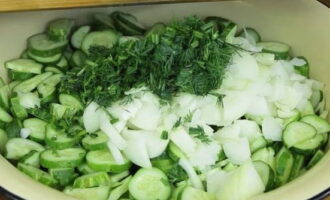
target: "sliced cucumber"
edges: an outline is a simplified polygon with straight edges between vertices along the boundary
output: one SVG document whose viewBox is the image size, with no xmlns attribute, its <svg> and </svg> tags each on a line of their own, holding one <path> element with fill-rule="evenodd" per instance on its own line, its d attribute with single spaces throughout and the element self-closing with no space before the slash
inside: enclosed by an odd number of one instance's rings
<svg viewBox="0 0 330 200">
<path fill-rule="evenodd" d="M 110 178 L 106 172 L 97 172 L 93 173 L 81 176 L 75 179 L 73 186 L 75 188 L 88 188 L 102 186 L 110 186 L 111 184 Z"/>
<path fill-rule="evenodd" d="M 287 148 L 283 147 L 277 154 L 275 158 L 275 164 L 276 182 L 277 186 L 280 186 L 288 182 L 292 168 L 294 161 L 293 155 L 292 154 Z"/>
<path fill-rule="evenodd" d="M 49 171 L 50 175 L 56 179 L 61 187 L 67 186 L 67 185 L 71 184 L 74 179 L 76 175 L 74 169 L 72 168 L 52 168 L 54 169 L 49 169 Z"/>
<path fill-rule="evenodd" d="M 46 127 L 46 134 L 45 141 L 48 146 L 55 149 L 65 149 L 71 147 L 72 147 L 78 142 L 76 137 L 70 136 L 65 133 L 62 131 L 56 130 L 55 126 L 51 124 L 48 124 Z"/>
<path fill-rule="evenodd" d="M 44 150 L 44 147 L 38 143 L 27 139 L 19 138 L 13 138 L 8 141 L 6 145 L 6 156 L 8 159 L 17 160 L 19 159 L 30 152 L 30 151 L 34 150 L 39 152 Z"/>
<path fill-rule="evenodd" d="M 112 13 L 112 16 L 114 16 L 115 20 L 120 22 L 124 24 L 130 28 L 131 29 L 142 34 L 145 32 L 145 29 L 143 25 L 138 22 L 137 18 L 130 14 L 121 12 L 119 11 L 115 11 L 117 12 Z"/>
<path fill-rule="evenodd" d="M 293 151 L 300 154 L 307 155 L 314 154 L 316 150 L 320 147 L 323 142 L 324 138 L 322 134 L 317 134 L 316 136 L 307 140 L 294 145 L 292 148 L 292 152 Z"/>
<path fill-rule="evenodd" d="M 11 115 L 4 109 L 1 107 L 0 108 L 0 121 L 7 123 L 9 123 L 13 121 L 13 119 Z"/>
<path fill-rule="evenodd" d="M 108 186 L 99 186 L 101 187 L 87 188 L 73 188 L 69 187 L 64 190 L 63 192 L 66 194 L 74 197 L 81 200 L 107 200 L 110 190 L 110 187 Z"/>
<path fill-rule="evenodd" d="M 208 193 L 202 190 L 201 190 L 188 186 L 183 190 L 180 198 L 178 199 L 183 200 L 216 200 L 216 199 L 215 195 Z"/>
<path fill-rule="evenodd" d="M 6 132 L 2 129 L 0 129 L 0 154 L 3 154 L 4 153 L 6 148 L 6 144 L 8 140 L 8 137 Z"/>
<path fill-rule="evenodd" d="M 171 189 L 167 176 L 160 170 L 156 168 L 140 168 L 133 177 L 129 184 L 129 191 L 130 193 L 135 199 L 140 200 L 156 200 L 154 199 L 163 200 L 167 200 L 169 197 L 171 193 Z"/>
<path fill-rule="evenodd" d="M 165 32 L 166 28 L 166 25 L 162 23 L 155 23 L 145 34 L 146 37 L 152 37 L 152 35 L 160 35 Z"/>
<path fill-rule="evenodd" d="M 268 53 L 272 53 L 274 54 L 276 59 L 282 59 L 284 60 L 288 58 L 289 56 L 290 46 L 289 46 L 286 44 L 279 42 L 261 42 L 257 43 L 258 48 L 259 47 L 262 47 L 262 52 Z"/>
<path fill-rule="evenodd" d="M 316 115 L 307 115 L 302 118 L 301 121 L 311 125 L 316 129 L 317 133 L 326 133 L 330 132 L 330 125 L 328 121 Z"/>
<path fill-rule="evenodd" d="M 261 37 L 259 33 L 254 29 L 250 27 L 245 27 L 247 28 L 243 28 L 243 29 L 239 35 L 240 37 L 244 37 L 245 38 L 249 41 L 251 42 L 252 40 L 252 44 L 255 44 L 261 41 Z"/>
<path fill-rule="evenodd" d="M 77 167 L 79 168 L 77 168 L 80 173 L 84 174 L 88 174 L 96 172 L 96 171 L 92 169 L 85 163 L 82 164 Z"/>
<path fill-rule="evenodd" d="M 30 59 L 14 59 L 9 61 L 8 60 L 5 64 L 5 67 L 8 69 L 10 69 L 16 72 L 30 73 L 33 74 L 40 74 L 43 66 L 41 64 L 37 63 L 34 61 Z"/>
<path fill-rule="evenodd" d="M 19 161 L 24 164 L 33 166 L 34 167 L 39 168 L 40 166 L 40 162 L 39 155 L 40 157 L 40 152 L 33 150 L 31 151 L 27 154 L 22 157 L 21 157 Z"/>
<path fill-rule="evenodd" d="M 89 53 L 89 50 L 91 46 L 103 46 L 108 48 L 112 48 L 112 46 L 116 44 L 119 38 L 118 34 L 115 32 L 111 30 L 105 30 L 103 31 L 97 31 L 88 33 L 85 37 L 82 43 L 81 49 L 87 54 Z"/>
<path fill-rule="evenodd" d="M 325 154 L 322 150 L 318 150 L 313 156 L 310 161 L 309 161 L 307 165 L 307 169 L 309 169 L 316 165 L 323 157 Z"/>
<path fill-rule="evenodd" d="M 267 192 L 275 187 L 275 181 L 274 183 L 275 178 L 275 174 L 271 166 L 268 164 L 262 161 L 254 161 L 253 164 L 263 182 L 265 186 L 266 190 Z"/>
<path fill-rule="evenodd" d="M 111 17 L 105 14 L 101 13 L 95 13 L 94 15 L 93 13 L 93 18 L 94 22 L 93 25 L 96 30 L 100 30 L 113 29 L 115 28 L 114 25 L 113 21 Z"/>
<path fill-rule="evenodd" d="M 52 103 L 50 106 L 50 110 L 51 110 L 50 112 L 52 116 L 56 119 L 61 119 L 65 116 L 67 116 L 71 115 L 75 113 L 75 110 L 74 110 L 68 106 L 63 105 L 55 103 Z"/>
<path fill-rule="evenodd" d="M 1 87 L 0 90 L 0 106 L 6 108 L 10 107 L 9 106 L 9 97 L 11 94 L 11 93 L 10 89 L 8 85 L 5 85 Z"/>
<path fill-rule="evenodd" d="M 19 170 L 33 179 L 43 184 L 47 185 L 51 187 L 57 187 L 58 183 L 56 179 L 54 178 L 49 174 L 41 170 L 30 165 L 22 164 L 24 163 L 19 163 L 17 167 Z"/>
<path fill-rule="evenodd" d="M 107 147 L 107 143 L 109 139 L 107 135 L 103 132 L 101 131 L 97 131 L 97 132 L 90 134 L 86 136 L 82 139 L 82 145 L 83 145 L 85 149 L 90 150 L 95 150 L 106 149 Z"/>
<path fill-rule="evenodd" d="M 32 109 L 28 109 L 28 113 L 33 116 L 41 119 L 48 122 L 52 120 L 52 117 L 48 110 L 38 108 L 34 108 Z"/>
<path fill-rule="evenodd" d="M 251 153 L 253 153 L 262 148 L 263 148 L 267 146 L 267 140 L 263 137 L 261 136 L 255 139 L 251 142 L 250 143 L 250 147 Z"/>
<path fill-rule="evenodd" d="M 56 41 L 67 41 L 67 39 L 70 33 L 72 28 L 74 25 L 74 21 L 71 19 L 57 19 L 52 21 L 48 24 L 47 33 L 50 39 Z"/>
<path fill-rule="evenodd" d="M 91 28 L 90 26 L 82 26 L 78 28 L 73 34 L 71 38 L 71 43 L 74 48 L 79 49 L 81 48 L 82 42 L 87 34 L 90 32 Z"/>
<path fill-rule="evenodd" d="M 68 67 L 68 62 L 65 56 L 62 56 L 61 58 L 55 65 L 60 68 L 65 69 Z"/>
<path fill-rule="evenodd" d="M 112 187 L 115 187 L 121 184 L 121 181 L 126 178 L 126 177 L 130 175 L 130 172 L 128 171 L 124 171 L 124 172 L 113 174 L 110 175 L 112 184 Z"/>
<path fill-rule="evenodd" d="M 48 168 L 73 168 L 79 166 L 83 161 L 84 157 L 86 153 L 84 149 L 78 148 L 67 148 L 69 149 L 59 150 L 47 150 L 41 153 L 40 158 L 40 162 L 43 167 Z"/>
<path fill-rule="evenodd" d="M 305 141 L 314 137 L 316 134 L 317 133 L 314 127 L 304 122 L 300 122 L 296 121 L 295 122 L 291 122 L 291 123 L 287 125 L 283 133 L 283 140 L 286 146 L 289 148 L 297 144 Z"/>
<path fill-rule="evenodd" d="M 71 95 L 65 94 L 60 94 L 59 96 L 59 100 L 61 104 L 72 108 L 78 110 L 83 110 L 84 108 L 84 107 L 80 101 L 81 100 L 79 100 L 75 97 Z"/>
<path fill-rule="evenodd" d="M 109 150 L 94 150 L 96 151 L 91 151 L 87 153 L 86 158 L 87 163 L 93 170 L 100 171 L 119 173 L 128 170 L 131 166 L 131 162 L 125 158 L 125 163 L 123 164 L 117 164 L 114 159 L 112 154 L 111 154 Z"/>
<path fill-rule="evenodd" d="M 51 57 L 57 54 L 60 54 L 62 51 L 66 46 L 68 42 L 67 40 L 59 41 L 54 41 L 49 38 L 47 34 L 40 33 L 32 36 L 27 40 L 28 44 L 29 52 L 36 56 L 43 57 Z"/>
<path fill-rule="evenodd" d="M 22 81 L 30 78 L 33 77 L 33 74 L 24 72 L 19 72 L 11 70 L 8 71 L 8 75 L 10 79 L 11 80 Z"/>
<path fill-rule="evenodd" d="M 112 190 L 109 196 L 108 200 L 116 200 L 120 199 L 120 197 L 124 195 L 128 190 L 129 184 L 132 178 L 130 175 L 129 177 L 125 178 L 120 184 L 119 186 Z"/>
<path fill-rule="evenodd" d="M 179 161 L 181 157 L 182 158 L 187 156 L 181 151 L 177 145 L 172 142 L 170 142 L 168 148 L 168 150 L 167 151 L 170 158 L 175 161 Z"/>
<path fill-rule="evenodd" d="M 15 119 L 9 123 L 5 126 L 5 129 L 7 133 L 8 138 L 11 138 L 20 137 L 20 131 L 22 127 L 22 124 L 20 120 L 19 119 Z"/>
<path fill-rule="evenodd" d="M 50 56 L 46 57 L 39 56 L 33 53 L 29 50 L 27 53 L 29 57 L 30 58 L 40 63 L 47 64 L 54 64 L 58 63 L 61 59 L 62 58 L 62 54 L 60 53 Z"/>
<path fill-rule="evenodd" d="M 273 148 L 269 147 L 265 147 L 259 150 L 254 153 L 253 152 L 252 159 L 254 161 L 262 161 L 266 163 L 274 169 L 274 160 L 275 152 Z"/>
<path fill-rule="evenodd" d="M 45 133 L 47 122 L 44 121 L 40 119 L 36 118 L 30 118 L 23 121 L 23 127 L 31 130 L 31 133 L 29 137 L 33 140 L 42 141 L 45 139 Z"/>
<path fill-rule="evenodd" d="M 292 58 L 294 59 L 290 61 L 297 60 L 301 60 L 305 63 L 303 64 L 294 64 L 295 71 L 302 75 L 306 77 L 309 77 L 309 63 L 306 58 L 302 56 L 297 56 L 299 57 Z"/>
<path fill-rule="evenodd" d="M 79 50 L 78 50 L 74 52 L 71 58 L 71 62 L 74 66 L 81 67 L 85 64 L 87 58 L 86 54 Z"/>
<path fill-rule="evenodd" d="M 16 92 L 20 92 L 25 93 L 30 92 L 35 89 L 38 85 L 52 75 L 52 73 L 50 72 L 46 72 L 35 76 L 34 77 L 24 81 L 18 84 L 13 90 Z"/>
<path fill-rule="evenodd" d="M 45 68 L 45 72 L 52 72 L 54 74 L 63 74 L 63 72 L 58 68 L 53 66 L 49 66 Z"/>
<path fill-rule="evenodd" d="M 25 119 L 28 115 L 27 110 L 20 104 L 20 100 L 19 97 L 15 97 L 10 99 L 11 105 L 11 109 L 14 115 L 19 119 Z"/>
<path fill-rule="evenodd" d="M 291 181 L 292 180 L 298 177 L 299 176 L 301 171 L 304 166 L 305 162 L 305 156 L 297 154 L 295 155 L 294 156 L 294 161 L 291 172 L 289 180 Z"/>
</svg>

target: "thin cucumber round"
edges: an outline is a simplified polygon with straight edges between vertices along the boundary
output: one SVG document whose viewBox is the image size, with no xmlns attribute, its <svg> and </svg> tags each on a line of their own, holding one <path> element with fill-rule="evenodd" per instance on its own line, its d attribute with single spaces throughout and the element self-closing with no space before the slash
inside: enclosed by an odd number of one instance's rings
<svg viewBox="0 0 330 200">
<path fill-rule="evenodd" d="M 111 182 L 109 176 L 106 172 L 96 172 L 94 173 L 93 173 L 81 176 L 75 179 L 73 186 L 75 188 L 89 188 L 101 186 L 110 186 L 111 184 Z"/>
<path fill-rule="evenodd" d="M 33 75 L 34 74 L 23 72 L 19 72 L 11 70 L 9 70 L 8 73 L 9 78 L 12 80 L 21 81 L 26 80 L 32 77 Z"/>
<path fill-rule="evenodd" d="M 294 161 L 293 155 L 292 154 L 287 148 L 283 147 L 282 148 L 277 154 L 275 158 L 275 164 L 276 182 L 276 186 L 280 186 L 288 182 L 291 172 Z"/>
<path fill-rule="evenodd" d="M 292 149 L 292 151 L 299 154 L 308 155 L 314 154 L 315 152 L 320 146 L 323 142 L 324 139 L 322 134 L 317 134 L 316 136 L 307 140 L 294 145 L 291 149 Z"/>
<path fill-rule="evenodd" d="M 55 74 L 63 74 L 63 71 L 62 71 L 58 68 L 54 66 L 49 66 L 45 68 L 45 72 L 51 72 Z"/>
<path fill-rule="evenodd" d="M 47 185 L 51 187 L 55 187 L 56 188 L 58 184 L 57 180 L 50 175 L 50 174 L 30 165 L 22 164 L 24 163 L 19 163 L 17 167 L 19 170 L 33 179 L 43 184 Z"/>
<path fill-rule="evenodd" d="M 283 140 L 286 146 L 289 148 L 295 145 L 296 144 L 303 142 L 314 137 L 316 134 L 317 133 L 314 127 L 304 122 L 300 122 L 296 121 L 288 124 L 283 132 Z"/>
<path fill-rule="evenodd" d="M 127 26 L 131 29 L 136 30 L 134 31 L 141 33 L 142 35 L 145 31 L 145 29 L 143 25 L 138 22 L 137 18 L 130 14 L 118 11 L 112 14 L 112 15 L 117 17 L 114 18 L 118 21 L 119 21 Z"/>
<path fill-rule="evenodd" d="M 60 67 L 58 68 L 66 69 L 68 66 L 68 62 L 66 58 L 64 57 L 66 56 L 62 56 L 60 60 L 56 63 L 56 66 Z"/>
<path fill-rule="evenodd" d="M 52 148 L 57 149 L 65 149 L 71 147 L 73 147 L 77 142 L 77 138 L 72 136 L 70 136 L 63 132 L 56 129 L 52 124 L 48 124 L 46 128 L 46 135 L 45 140 L 46 144 Z"/>
<path fill-rule="evenodd" d="M 43 67 L 42 65 L 38 63 L 33 60 L 29 59 L 14 59 L 9 61 L 8 60 L 5 64 L 5 67 L 8 69 L 10 69 L 16 72 L 21 72 L 35 74 L 40 74 Z"/>
<path fill-rule="evenodd" d="M 93 16 L 93 21 L 94 19 L 93 26 L 96 30 L 115 29 L 114 24 L 114 23 L 111 17 L 105 14 L 101 13 L 95 13 Z"/>
<path fill-rule="evenodd" d="M 258 48 L 259 47 L 262 47 L 262 52 L 268 53 L 272 53 L 274 54 L 276 59 L 284 59 L 284 60 L 288 58 L 289 56 L 290 46 L 287 45 L 287 44 L 279 42 L 261 42 L 257 43 Z"/>
<path fill-rule="evenodd" d="M 330 132 L 330 126 L 329 122 L 322 118 L 316 115 L 307 115 L 302 118 L 301 121 L 311 125 L 316 129 L 317 133 L 326 133 Z"/>
<path fill-rule="evenodd" d="M 182 192 L 180 200 L 216 200 L 216 199 L 215 195 L 211 194 L 201 190 L 188 186 Z"/>
<path fill-rule="evenodd" d="M 33 150 L 31 151 L 27 154 L 22 157 L 21 157 L 19 161 L 24 164 L 30 165 L 35 167 L 38 168 L 40 167 L 40 161 L 39 156 L 40 158 L 40 152 Z"/>
<path fill-rule="evenodd" d="M 180 159 L 181 158 L 186 157 L 184 153 L 180 150 L 178 146 L 172 142 L 170 142 L 168 148 L 168 150 L 167 151 L 170 158 L 175 161 L 179 161 Z"/>
<path fill-rule="evenodd" d="M 71 64 L 77 67 L 82 67 L 84 65 L 87 58 L 86 54 L 79 50 L 75 51 L 72 55 L 71 60 Z"/>
<path fill-rule="evenodd" d="M 259 33 L 254 29 L 250 27 L 247 27 L 243 29 L 239 35 L 240 36 L 245 38 L 249 41 L 253 41 L 253 43 L 256 43 L 261 41 L 261 37 Z"/>
<path fill-rule="evenodd" d="M 79 49 L 81 48 L 82 42 L 86 35 L 90 32 L 91 28 L 90 26 L 82 26 L 78 28 L 72 35 L 71 39 L 71 43 L 74 48 Z"/>
<path fill-rule="evenodd" d="M 71 19 L 58 19 L 51 21 L 48 25 L 47 33 L 50 39 L 56 41 L 66 41 L 70 33 L 72 28 L 74 25 L 74 21 Z"/>
<path fill-rule="evenodd" d="M 42 141 L 45 139 L 45 135 L 47 122 L 46 122 L 43 120 L 36 118 L 30 118 L 23 121 L 23 127 L 31 130 L 30 138 L 37 139 L 38 141 Z"/>
<path fill-rule="evenodd" d="M 102 131 L 98 131 L 98 132 L 93 133 L 86 136 L 82 139 L 82 145 L 83 145 L 85 149 L 91 150 L 95 150 L 106 149 L 107 147 L 107 143 L 109 139 L 107 135 L 103 132 Z"/>
<path fill-rule="evenodd" d="M 313 156 L 308 163 L 306 168 L 309 169 L 316 165 L 323 157 L 325 154 L 322 150 L 318 150 Z"/>
<path fill-rule="evenodd" d="M 87 153 L 86 158 L 87 163 L 90 168 L 97 171 L 103 171 L 108 172 L 119 173 L 128 170 L 131 166 L 131 162 L 125 158 L 125 164 L 117 164 L 114 159 L 110 151 L 108 150 L 94 150 L 96 151 L 91 151 Z"/>
<path fill-rule="evenodd" d="M 43 167 L 48 168 L 73 168 L 79 166 L 83 161 L 84 157 L 86 153 L 84 149 L 78 148 L 67 148 L 69 149 L 59 150 L 47 150 L 41 153 L 40 158 L 40 162 Z"/>
<path fill-rule="evenodd" d="M 62 51 L 66 46 L 68 42 L 67 40 L 59 41 L 54 41 L 49 38 L 47 34 L 40 33 L 32 36 L 29 38 L 28 39 L 28 43 L 29 53 L 30 51 L 33 55 L 41 57 L 51 57 L 62 52 Z"/>
<path fill-rule="evenodd" d="M 30 51 L 27 52 L 27 53 L 29 57 L 30 58 L 40 63 L 47 64 L 54 64 L 58 62 L 62 58 L 62 54 L 60 53 L 47 57 L 42 57 L 37 55 Z"/>
<path fill-rule="evenodd" d="M 39 152 L 44 150 L 45 148 L 41 145 L 38 143 L 27 139 L 19 138 L 13 138 L 8 141 L 6 145 L 6 158 L 14 160 L 18 160 L 19 159 L 30 152 L 30 151 L 34 150 Z"/>
<path fill-rule="evenodd" d="M 61 104 L 72 108 L 77 110 L 81 110 L 85 108 L 84 107 L 80 101 L 81 100 L 79 100 L 75 97 L 71 95 L 65 94 L 60 94 L 59 99 L 59 100 Z"/>
<path fill-rule="evenodd" d="M 275 184 L 274 179 L 275 181 L 275 174 L 272 168 L 266 163 L 262 161 L 254 161 L 253 164 L 263 182 L 266 188 L 266 191 L 270 190 L 274 188 Z"/>
<path fill-rule="evenodd" d="M 13 114 L 19 119 L 24 119 L 26 118 L 28 114 L 25 107 L 24 108 L 21 104 L 22 101 L 20 101 L 19 97 L 14 97 L 10 99 L 11 105 L 11 109 Z"/>
<path fill-rule="evenodd" d="M 135 199 L 140 200 L 167 200 L 169 197 L 171 193 L 171 189 L 167 176 L 160 170 L 156 168 L 140 168 L 136 173 L 131 180 L 129 184 L 129 191 L 130 193 Z"/>
<path fill-rule="evenodd" d="M 305 164 L 305 160 L 306 160 L 304 155 L 301 155 L 298 154 L 294 155 L 294 163 L 292 167 L 292 170 L 291 171 L 289 180 L 292 180 L 298 177 L 299 176 L 301 171 Z"/>
<path fill-rule="evenodd" d="M 74 168 L 52 168 L 54 169 L 49 169 L 49 174 L 56 179 L 61 187 L 67 186 L 67 185 L 71 184 L 75 177 L 76 176 Z"/>
<path fill-rule="evenodd" d="M 82 174 L 88 174 L 96 172 L 96 171 L 92 169 L 85 163 L 82 164 L 77 167 L 78 171 Z"/>
<path fill-rule="evenodd" d="M 103 46 L 108 48 L 112 48 L 117 42 L 119 38 L 118 34 L 115 32 L 111 30 L 106 30 L 102 31 L 97 31 L 88 33 L 85 37 L 82 43 L 81 49 L 87 54 L 89 53 L 89 50 L 91 46 Z"/>
<path fill-rule="evenodd" d="M 13 117 L 4 109 L 1 107 L 0 108 L 0 121 L 7 123 L 11 122 L 12 120 L 13 122 Z"/>
<path fill-rule="evenodd" d="M 66 194 L 74 197 L 81 200 L 105 200 L 108 198 L 110 190 L 110 187 L 108 186 L 99 186 L 101 187 L 85 188 L 75 188 L 67 187 L 63 192 Z"/>
</svg>

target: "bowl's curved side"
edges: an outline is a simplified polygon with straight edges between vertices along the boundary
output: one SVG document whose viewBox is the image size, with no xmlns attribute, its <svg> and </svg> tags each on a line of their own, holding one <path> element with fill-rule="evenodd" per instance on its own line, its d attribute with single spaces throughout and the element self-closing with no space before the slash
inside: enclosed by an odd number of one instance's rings
<svg viewBox="0 0 330 200">
<path fill-rule="evenodd" d="M 154 5 L 134 6 L 110 8 L 92 8 L 15 13 L 4 13 L 0 14 L 0 24 L 1 28 L 0 37 L 0 65 L 3 65 L 4 61 L 17 57 L 25 46 L 26 38 L 34 34 L 43 30 L 47 22 L 54 18 L 63 17 L 70 17 L 74 18 L 85 19 L 88 13 L 104 11 L 109 12 L 115 9 L 119 9 L 130 12 L 147 24 L 151 24 L 160 21 L 167 21 L 189 15 L 194 14 L 202 16 L 215 15 L 226 17 L 233 20 L 242 25 L 247 25 L 256 28 L 261 34 L 264 40 L 269 39 L 283 41 L 291 45 L 296 55 L 305 55 L 310 62 L 312 67 L 311 76 L 316 79 L 330 85 L 330 80 L 328 76 L 330 72 L 330 68 L 325 68 L 325 63 L 330 63 L 330 57 L 327 52 L 330 52 L 330 42 L 330 13 L 328 9 L 316 1 L 304 0 L 278 1 L 280 0 L 245 0 L 243 1 L 234 1 L 164 5 Z M 327 189 L 330 185 L 330 153 L 328 152 L 324 158 L 315 167 L 305 174 L 292 182 L 278 189 L 256 197 L 253 199 L 268 200 L 298 200 L 312 198 L 314 195 L 317 199 L 329 192 Z M 73 198 L 66 196 L 60 192 L 34 181 L 20 172 L 0 155 L 0 187 L 12 194 L 15 197 L 30 200 L 44 200 L 46 196 L 48 200 L 73 200 Z M 325 95 L 330 99 L 330 92 L 328 86 Z M 4 68 L 0 68 L 0 74 L 5 76 Z M 326 191 L 316 196 L 320 191 Z"/>
</svg>

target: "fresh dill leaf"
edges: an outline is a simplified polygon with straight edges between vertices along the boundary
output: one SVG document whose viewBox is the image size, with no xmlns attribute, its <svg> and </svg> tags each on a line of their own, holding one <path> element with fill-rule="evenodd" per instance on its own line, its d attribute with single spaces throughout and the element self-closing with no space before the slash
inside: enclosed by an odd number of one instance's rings
<svg viewBox="0 0 330 200">
<path fill-rule="evenodd" d="M 189 130 L 189 134 L 198 139 L 202 142 L 204 143 L 208 143 L 211 142 L 210 138 L 207 136 L 204 130 L 201 126 L 199 126 L 195 128 L 194 127 L 190 127 Z"/>
<path fill-rule="evenodd" d="M 180 126 L 181 122 L 181 116 L 176 122 L 173 127 L 176 128 Z"/>
<path fill-rule="evenodd" d="M 144 85 L 164 100 L 169 100 L 176 92 L 186 92 L 198 95 L 205 95 L 217 88 L 221 85 L 223 79 L 225 69 L 230 60 L 232 55 L 237 48 L 224 42 L 215 28 L 213 23 L 207 22 L 197 17 L 189 17 L 181 21 L 177 21 L 169 24 L 161 34 L 158 34 L 156 42 L 147 37 L 134 41 L 130 41 L 114 45 L 111 49 L 100 46 L 92 46 L 89 50 L 89 55 L 84 66 L 73 68 L 67 73 L 61 83 L 60 91 L 69 94 L 79 95 L 85 105 L 92 101 L 96 101 L 99 105 L 108 106 L 113 102 L 123 98 L 126 90 Z"/>
<path fill-rule="evenodd" d="M 193 114 L 190 110 L 189 112 L 185 117 L 184 115 L 183 121 L 184 123 L 188 123 L 192 121 Z"/>
<path fill-rule="evenodd" d="M 189 178 L 188 177 L 185 171 L 176 163 L 177 164 L 175 164 L 171 167 L 167 173 L 168 178 L 170 183 L 174 184 L 185 180 Z"/>
<path fill-rule="evenodd" d="M 168 139 L 168 131 L 164 131 L 166 130 L 162 131 L 161 135 L 161 139 L 166 140 Z"/>
</svg>

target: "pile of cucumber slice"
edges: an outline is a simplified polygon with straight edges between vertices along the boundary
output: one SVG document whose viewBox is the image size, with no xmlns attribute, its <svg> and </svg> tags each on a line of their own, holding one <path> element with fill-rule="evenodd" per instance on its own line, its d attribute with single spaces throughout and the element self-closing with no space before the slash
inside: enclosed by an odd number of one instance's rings
<svg viewBox="0 0 330 200">
<path fill-rule="evenodd" d="M 10 82 L 7 84 L 0 79 L 0 152 L 22 172 L 33 179 L 39 182 L 62 191 L 67 194 L 82 200 L 219 200 L 231 200 L 229 195 L 234 189 L 244 173 L 250 173 L 251 166 L 259 174 L 261 182 L 251 182 L 263 185 L 266 192 L 286 183 L 301 175 L 311 168 L 324 156 L 330 130 L 330 124 L 325 120 L 327 113 L 323 110 L 324 99 L 322 90 L 313 94 L 311 102 L 312 112 L 298 113 L 285 119 L 285 126 L 282 136 L 283 142 L 275 142 L 259 137 L 250 144 L 252 165 L 241 167 L 229 161 L 223 150 L 219 155 L 218 161 L 213 170 L 222 169 L 214 173 L 221 177 L 223 172 L 235 174 L 236 179 L 229 184 L 233 186 L 219 195 L 208 193 L 216 186 L 208 185 L 206 192 L 203 188 L 206 182 L 205 174 L 192 168 L 183 169 L 177 164 L 184 161 L 185 156 L 181 149 L 171 141 L 161 156 L 151 159 L 151 168 L 140 168 L 124 156 L 123 163 L 118 163 L 109 148 L 109 135 L 99 130 L 89 134 L 85 129 L 82 115 L 87 105 L 83 105 L 78 96 L 60 93 L 58 88 L 68 69 L 82 67 L 87 61 L 90 47 L 98 45 L 110 48 L 117 44 L 147 36 L 157 42 L 167 25 L 159 22 L 148 29 L 138 21 L 135 16 L 117 11 L 109 15 L 98 13 L 93 15 L 91 24 L 75 27 L 73 19 L 60 19 L 49 22 L 45 32 L 36 34 L 27 39 L 27 48 L 19 58 L 5 62 Z M 213 25 L 225 42 L 232 43 L 235 36 L 243 37 L 267 54 L 257 57 L 262 62 L 267 62 L 268 57 L 279 59 L 289 59 L 290 47 L 284 43 L 261 41 L 260 35 L 252 28 L 244 28 L 240 33 L 236 34 L 238 26 L 229 20 L 218 17 L 209 17 L 205 19 Z M 294 66 L 297 73 L 308 77 L 309 65 L 304 57 L 296 57 L 303 61 Z M 198 177 L 201 181 L 194 184 L 193 176 Z M 259 120 L 247 115 L 245 119 Z M 167 132 L 161 136 L 168 139 Z"/>
</svg>

